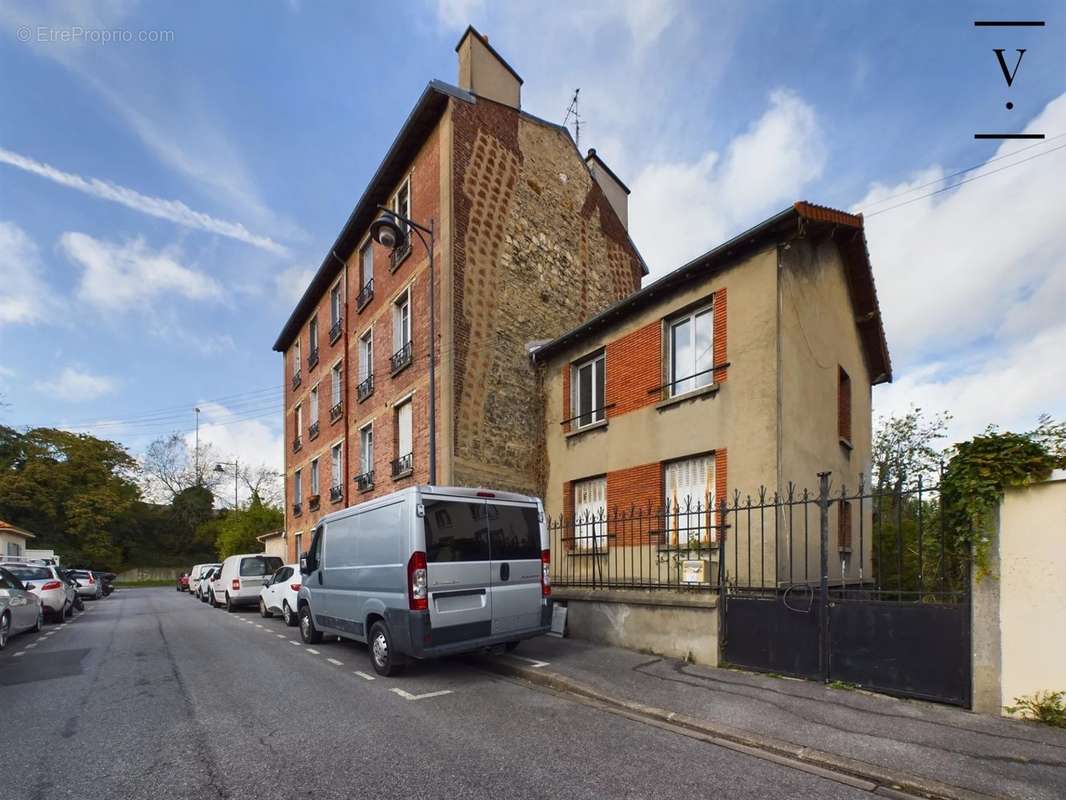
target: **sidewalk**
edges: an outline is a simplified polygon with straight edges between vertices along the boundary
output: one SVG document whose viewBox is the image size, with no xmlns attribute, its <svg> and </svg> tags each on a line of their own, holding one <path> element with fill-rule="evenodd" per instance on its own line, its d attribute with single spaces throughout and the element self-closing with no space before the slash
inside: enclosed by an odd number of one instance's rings
<svg viewBox="0 0 1066 800">
<path fill-rule="evenodd" d="M 1052 800 L 1066 797 L 1066 732 L 1033 723 L 974 714 L 957 708 L 831 687 L 818 683 L 701 666 L 577 640 L 543 637 L 524 642 L 514 654 L 483 659 L 486 668 L 603 702 L 621 711 L 780 755 L 927 796 L 1028 798 Z"/>
</svg>

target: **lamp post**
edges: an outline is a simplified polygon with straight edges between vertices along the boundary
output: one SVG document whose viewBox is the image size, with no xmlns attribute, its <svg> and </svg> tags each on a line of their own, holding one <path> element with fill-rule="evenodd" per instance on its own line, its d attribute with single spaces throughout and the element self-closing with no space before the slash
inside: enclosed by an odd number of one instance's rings
<svg viewBox="0 0 1066 800">
<path fill-rule="evenodd" d="M 221 474 L 225 472 L 224 466 L 232 466 L 234 471 L 234 507 L 235 511 L 239 509 L 238 502 L 239 461 L 235 459 L 235 462 L 218 462 L 215 466 L 214 471 Z"/>
<path fill-rule="evenodd" d="M 380 205 L 381 213 L 370 226 L 371 237 L 381 245 L 393 251 L 403 246 L 408 238 L 407 231 L 397 223 L 401 223 L 408 229 L 413 229 L 429 253 L 429 336 L 430 340 L 429 363 L 429 422 L 428 426 L 429 448 L 428 483 L 432 485 L 436 484 L 435 393 L 435 298 L 434 275 L 434 252 L 435 236 L 433 219 L 429 223 L 429 227 L 423 226 Z M 428 242 L 423 234 L 429 235 Z"/>
</svg>

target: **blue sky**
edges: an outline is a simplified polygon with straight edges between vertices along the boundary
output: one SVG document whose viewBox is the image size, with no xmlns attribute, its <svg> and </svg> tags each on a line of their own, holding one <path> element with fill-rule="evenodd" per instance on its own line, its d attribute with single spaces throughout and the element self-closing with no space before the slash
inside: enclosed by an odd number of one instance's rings
<svg viewBox="0 0 1066 800">
<path fill-rule="evenodd" d="M 1039 129 L 1050 138 L 1066 132 L 1066 5 L 1012 2 L 1009 16 L 1048 20 L 1045 29 L 1002 31 L 974 30 L 973 19 L 1001 17 L 1004 3 L 579 2 L 302 3 L 12 3 L 0 8 L 0 307 L 0 423 L 19 425 L 81 425 L 140 450 L 156 435 L 192 429 L 194 404 L 203 408 L 201 433 L 224 455 L 281 465 L 281 358 L 269 349 L 292 304 L 333 239 L 427 80 L 456 80 L 454 45 L 468 21 L 478 26 L 524 78 L 523 107 L 560 122 L 572 91 L 581 86 L 582 148 L 593 146 L 631 187 L 631 231 L 656 276 L 801 198 L 870 213 L 868 233 L 897 382 L 874 393 L 878 412 L 915 405 L 955 411 L 954 436 L 971 435 L 989 422 L 1024 428 L 1042 411 L 1066 417 L 1066 326 L 1066 227 L 1060 207 L 1066 155 L 1055 140 L 1011 156 L 1029 144 L 974 142 L 974 131 Z M 1002 165 L 1010 168 L 900 208 L 890 207 L 946 185 L 932 181 L 993 158 L 1001 160 L 960 177 L 975 177 Z M 87 31 L 162 32 L 167 41 L 57 41 L 76 25 Z M 1006 88 L 993 47 L 1027 48 L 1013 87 Z M 683 233 L 660 234 L 676 221 Z"/>
</svg>

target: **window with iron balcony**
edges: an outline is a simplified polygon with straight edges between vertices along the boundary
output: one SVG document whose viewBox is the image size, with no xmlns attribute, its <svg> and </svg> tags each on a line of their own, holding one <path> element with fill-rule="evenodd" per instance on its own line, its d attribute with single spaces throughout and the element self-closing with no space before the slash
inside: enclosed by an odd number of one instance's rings
<svg viewBox="0 0 1066 800">
<path fill-rule="evenodd" d="M 412 473 L 413 469 L 413 453 L 407 453 L 391 462 L 392 472 L 393 479 L 404 477 Z"/>
<path fill-rule="evenodd" d="M 302 513 L 302 503 L 298 502 L 294 502 L 292 505 L 292 511 L 294 516 L 300 516 Z"/>
<path fill-rule="evenodd" d="M 413 356 L 412 346 L 412 342 L 407 342 L 404 346 L 390 357 L 391 369 L 391 373 L 394 375 L 406 367 L 411 364 Z"/>
<path fill-rule="evenodd" d="M 342 320 L 338 320 L 331 326 L 330 333 L 330 342 L 331 344 L 335 343 L 341 334 L 342 326 Z"/>
<path fill-rule="evenodd" d="M 299 387 L 302 381 L 301 374 L 300 370 L 298 369 L 293 373 L 292 380 L 292 387 L 294 390 Z"/>
<path fill-rule="evenodd" d="M 330 492 L 330 498 L 332 503 L 340 502 L 343 498 L 343 487 L 340 485 L 331 485 Z"/>
<path fill-rule="evenodd" d="M 308 430 L 308 436 L 309 440 L 314 440 L 319 435 L 320 429 L 320 425 L 318 421 L 310 423 Z"/>
<path fill-rule="evenodd" d="M 373 375 L 370 375 L 357 386 L 357 398 L 360 403 L 373 394 L 374 388 L 374 382 Z"/>
<path fill-rule="evenodd" d="M 374 470 L 369 470 L 369 471 L 356 475 L 353 480 L 356 484 L 359 491 L 368 491 L 374 487 Z"/>
<path fill-rule="evenodd" d="M 320 495 L 316 494 L 312 494 L 308 499 L 309 503 L 309 510 L 313 512 L 319 509 L 320 505 Z"/>
<path fill-rule="evenodd" d="M 357 296 L 356 303 L 358 313 L 374 298 L 374 282 L 372 278 L 364 284 Z"/>
<path fill-rule="evenodd" d="M 293 452 L 298 452 L 302 447 L 302 437 L 298 435 L 295 436 L 292 444 Z"/>
<path fill-rule="evenodd" d="M 319 347 L 314 347 L 310 352 L 307 359 L 308 363 L 308 368 L 311 369 L 317 365 L 319 361 Z"/>
</svg>

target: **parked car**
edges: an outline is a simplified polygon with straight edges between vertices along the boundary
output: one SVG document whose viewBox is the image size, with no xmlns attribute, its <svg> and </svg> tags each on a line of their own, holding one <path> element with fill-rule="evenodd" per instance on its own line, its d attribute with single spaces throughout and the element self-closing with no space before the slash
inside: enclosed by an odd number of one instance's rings
<svg viewBox="0 0 1066 800">
<path fill-rule="evenodd" d="M 189 573 L 185 572 L 178 576 L 176 580 L 176 590 L 179 592 L 188 591 L 189 581 Z"/>
<path fill-rule="evenodd" d="M 117 576 L 115 573 L 107 572 L 100 573 L 96 573 L 97 577 L 101 584 L 102 594 L 106 597 L 110 595 L 114 590 L 112 583 Z"/>
<path fill-rule="evenodd" d="M 7 570 L 38 596 L 42 603 L 46 614 L 52 617 L 54 621 L 61 621 L 72 614 L 77 593 L 73 584 L 68 582 L 59 569 L 55 566 L 24 563 L 0 563 L 0 566 Z"/>
<path fill-rule="evenodd" d="M 549 631 L 551 616 L 548 539 L 541 500 L 517 494 L 458 488 L 418 486 L 413 487 L 325 516 L 314 531 L 310 550 L 300 558 L 301 585 L 297 609 L 303 641 L 315 644 L 327 633 L 368 643 L 373 667 L 381 675 L 399 672 L 408 657 L 425 658 L 501 645 L 514 646 L 518 641 Z"/>
<path fill-rule="evenodd" d="M 40 598 L 34 593 L 28 590 L 16 576 L 4 568 L 0 568 L 0 651 L 5 648 L 11 636 L 27 630 L 40 631 L 44 620 L 44 611 Z"/>
<path fill-rule="evenodd" d="M 219 577 L 212 585 L 213 598 L 216 605 L 221 604 L 230 612 L 243 605 L 254 605 L 258 603 L 260 591 L 266 581 L 283 563 L 280 557 L 265 555 L 266 554 L 241 554 L 229 556 L 222 563 Z"/>
<path fill-rule="evenodd" d="M 190 593 L 199 598 L 200 596 L 200 585 L 203 578 L 211 569 L 220 565 L 219 563 L 194 565 L 189 574 L 189 579 L 188 588 Z"/>
<path fill-rule="evenodd" d="M 215 607 L 214 594 L 214 586 L 220 578 L 221 568 L 221 564 L 209 571 L 201 581 L 201 600 L 208 603 L 212 606 Z"/>
<path fill-rule="evenodd" d="M 97 580 L 96 574 L 91 571 L 85 570 L 68 570 L 67 573 L 76 583 L 76 592 L 78 596 L 87 599 L 100 599 L 103 595 L 103 587 L 101 582 Z"/>
<path fill-rule="evenodd" d="M 288 626 L 295 626 L 298 621 L 296 610 L 297 605 L 298 593 L 301 587 L 300 581 L 299 564 L 282 565 L 268 580 L 261 590 L 259 603 L 260 613 L 264 618 L 272 617 L 274 613 L 280 613 Z"/>
</svg>

